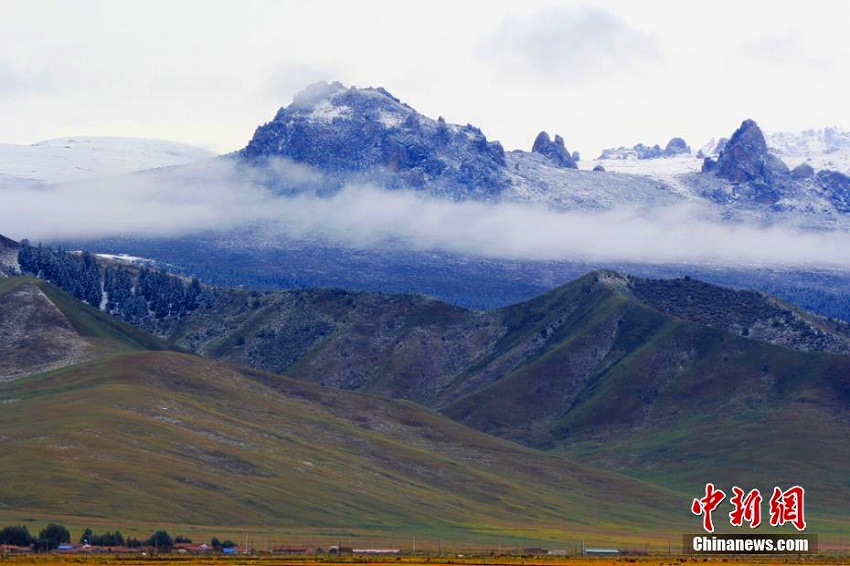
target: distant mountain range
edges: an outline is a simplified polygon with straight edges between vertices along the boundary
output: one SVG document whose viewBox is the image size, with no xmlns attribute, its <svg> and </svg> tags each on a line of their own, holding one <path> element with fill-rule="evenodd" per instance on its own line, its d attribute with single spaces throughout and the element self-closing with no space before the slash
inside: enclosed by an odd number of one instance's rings
<svg viewBox="0 0 850 566">
<path fill-rule="evenodd" d="M 69 138 L 60 138 L 29 145 L 0 144 L 0 188 L 24 185 L 38 185 L 48 183 L 57 183 L 112 176 L 156 168 L 186 164 L 215 157 L 213 152 L 182 143 L 150 139 L 96 136 L 81 136 Z"/>
<path fill-rule="evenodd" d="M 76 300 L 46 282 L 26 277 L 0 279 L 0 406 L 4 458 L 0 459 L 0 519 L 21 525 L 47 515 L 53 520 L 83 526 L 94 518 L 111 528 L 261 529 L 265 536 L 333 537 L 364 537 L 439 538 L 451 545 L 459 541 L 490 541 L 508 534 L 515 540 L 562 544 L 564 527 L 578 534 L 602 525 L 612 533 L 637 527 L 649 537 L 676 526 L 676 497 L 669 489 L 657 488 L 479 433 L 416 405 L 335 389 L 189 355 Z M 608 509 L 617 509 L 616 518 L 607 517 Z"/>
<path fill-rule="evenodd" d="M 738 262 L 727 241 L 717 246 L 721 259 L 705 260 L 714 253 L 694 245 L 693 258 L 688 237 L 677 236 L 675 253 L 653 258 L 651 240 L 645 258 L 641 248 L 598 255 L 593 241 L 606 235 L 585 236 L 575 227 L 567 236 L 546 234 L 556 222 L 595 231 L 610 221 L 615 242 L 642 242 L 641 230 L 656 231 L 660 217 L 671 213 L 685 232 L 693 222 L 696 235 L 720 231 L 731 236 L 741 227 L 757 233 L 769 228 L 844 238 L 850 231 L 850 169 L 842 157 L 847 136 L 837 128 L 766 138 L 754 120 L 746 120 L 729 138 L 744 141 L 722 149 L 718 143 L 697 158 L 681 138 L 670 140 L 657 159 L 609 159 L 577 162 L 561 134 L 539 133 L 529 151 L 507 151 L 473 125 L 458 125 L 423 116 L 382 88 L 350 88 L 337 83 L 319 83 L 304 90 L 257 131 L 243 150 L 218 158 L 131 175 L 96 185 L 103 195 L 143 185 L 153 195 L 140 203 L 161 202 L 152 222 L 175 217 L 162 229 L 137 228 L 135 213 L 123 223 L 111 218 L 106 230 L 79 230 L 80 235 L 53 239 L 69 247 L 145 257 L 213 283 L 264 288 L 338 286 L 354 290 L 425 292 L 464 306 L 487 307 L 520 301 L 593 269 L 612 268 L 652 277 L 693 274 L 716 283 L 768 290 L 818 313 L 846 317 L 848 268 L 835 253 L 822 263 L 806 258 L 776 263 L 747 258 Z M 456 218 L 434 213 L 433 204 L 483 205 Z M 176 210 L 200 214 L 202 219 L 182 222 Z M 818 253 L 842 244 L 817 245 Z M 511 220 L 521 216 L 525 224 L 514 228 Z M 558 238 L 570 238 L 562 252 Z M 384 211 L 390 211 L 376 223 L 373 216 Z M 524 243 L 528 234 L 537 234 L 531 244 Z M 615 211 L 612 217 L 592 215 Z M 533 222 L 543 212 L 545 222 Z M 37 235 L 20 234 L 38 242 Z M 744 239 L 731 243 L 747 247 Z M 205 220 L 206 210 L 217 210 Z"/>
<path fill-rule="evenodd" d="M 318 83 L 298 95 L 290 106 L 281 109 L 273 120 L 259 129 L 238 157 L 254 164 L 281 157 L 316 169 L 327 175 L 325 190 L 338 188 L 349 182 L 370 182 L 389 189 L 406 188 L 454 200 L 473 199 L 528 202 L 538 202 L 563 210 L 608 208 L 629 203 L 653 207 L 693 198 L 734 211 L 743 208 L 748 216 L 766 218 L 777 212 L 804 215 L 810 223 L 847 227 L 849 177 L 840 172 L 797 169 L 794 176 L 780 158 L 769 152 L 765 136 L 753 120 L 746 120 L 719 152 L 719 170 L 682 181 L 688 195 L 671 187 L 646 184 L 644 179 L 631 179 L 628 191 L 607 177 L 602 181 L 578 170 L 560 135 L 552 142 L 544 131 L 537 137 L 530 153 L 516 150 L 506 154 L 500 143 L 489 141 L 479 129 L 469 125 L 463 127 L 424 117 L 385 90 L 348 88 L 338 83 Z M 784 151 L 798 155 L 801 150 L 830 153 L 844 146 L 845 137 L 837 130 L 825 130 L 822 136 L 813 132 L 799 136 L 776 136 Z M 628 154 L 603 152 L 602 159 L 634 157 L 638 160 L 689 155 L 690 149 L 682 138 L 673 138 L 665 148 L 638 145 Z M 730 173 L 751 169 L 746 175 Z"/>
<path fill-rule="evenodd" d="M 74 520 L 93 515 L 118 522 L 256 526 L 309 529 L 348 527 L 354 533 L 393 531 L 441 533 L 440 537 L 480 537 L 521 527 L 533 538 L 553 523 L 614 538 L 624 529 L 651 537 L 690 524 L 686 503 L 709 482 L 769 489 L 773 484 L 806 486 L 808 522 L 827 542 L 841 536 L 850 494 L 845 480 L 850 392 L 850 325 L 801 312 L 769 296 L 714 287 L 691 279 L 647 280 L 605 271 L 592 273 L 528 302 L 489 312 L 469 311 L 420 296 L 318 290 L 277 293 L 219 290 L 196 309 L 177 318 L 150 316 L 149 326 L 214 360 L 196 357 L 73 299 L 45 281 L 13 276 L 0 280 L 0 397 L 4 443 L 9 451 L 0 468 L 12 490 L 0 489 L 4 517 L 44 513 Z M 69 485 L 63 498 L 53 497 L 38 486 Z M 412 404 L 388 398 L 412 400 L 443 413 L 455 422 Z M 300 379 L 285 378 L 259 368 L 273 369 Z M 107 486 L 109 497 L 93 497 Z"/>
<path fill-rule="evenodd" d="M 429 535 L 485 538 L 522 528 L 560 541 L 565 529 L 592 534 L 627 529 L 631 536 L 684 531 L 693 519 L 686 507 L 708 481 L 727 486 L 806 485 L 813 530 L 835 540 L 845 535 L 850 492 L 845 474 L 850 445 L 850 270 L 842 244 L 850 232 L 850 190 L 843 132 L 831 130 L 770 138 L 751 119 L 696 157 L 680 139 L 660 152 L 588 162 L 576 158 L 562 132 L 541 132 L 528 150 L 507 151 L 477 128 L 422 116 L 385 90 L 321 83 L 308 88 L 257 130 L 244 149 L 225 156 L 140 142 L 60 142 L 12 151 L 0 183 L 7 209 L 27 213 L 15 226 L 49 226 L 78 215 L 56 242 L 79 253 L 53 270 L 44 262 L 65 252 L 37 248 L 38 234 L 28 246 L 0 236 L 0 432 L 6 456 L 0 460 L 0 517 L 65 517 L 79 524 L 92 517 L 153 525 L 162 522 L 325 530 L 337 534 L 428 530 Z M 17 275 L 30 264 L 89 305 L 45 281 Z M 794 261 L 772 263 L 751 250 L 787 254 L 802 241 Z M 178 278 L 156 271 L 158 266 L 190 277 Z"/>
</svg>

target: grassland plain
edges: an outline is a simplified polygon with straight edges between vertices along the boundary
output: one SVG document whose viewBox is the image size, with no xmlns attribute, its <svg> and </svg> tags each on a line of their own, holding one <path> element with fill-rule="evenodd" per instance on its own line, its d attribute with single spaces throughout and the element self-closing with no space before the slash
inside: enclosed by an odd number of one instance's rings
<svg viewBox="0 0 850 566">
<path fill-rule="evenodd" d="M 843 354 L 848 332 L 846 323 L 812 316 L 762 294 L 723 289 L 686 278 L 670 281 L 645 280 L 599 271 L 522 304 L 490 312 L 468 311 L 420 297 L 349 293 L 327 290 L 269 294 L 233 293 L 207 311 L 198 311 L 182 322 L 173 336 L 189 347 L 209 348 L 204 353 L 261 368 L 269 360 L 301 379 L 393 397 L 409 397 L 476 429 L 536 448 L 569 454 L 573 460 L 616 471 L 695 498 L 710 480 L 727 491 L 734 485 L 770 492 L 774 486 L 805 485 L 814 526 L 826 535 L 842 538 L 850 514 L 850 483 L 846 468 L 850 458 L 850 356 Z M 828 342 L 833 352 L 811 351 Z"/>
<path fill-rule="evenodd" d="M 461 548 L 544 546 L 562 548 L 581 541 L 602 547 L 664 547 L 699 524 L 688 508 L 706 481 L 741 481 L 745 487 L 770 488 L 765 483 L 824 477 L 811 493 L 811 528 L 836 546 L 846 537 L 846 481 L 842 482 L 846 453 L 842 395 L 825 405 L 834 384 L 816 370 L 780 388 L 793 400 L 813 409 L 783 429 L 789 444 L 759 443 L 759 459 L 749 460 L 752 446 L 739 447 L 727 460 L 712 459 L 723 451 L 679 455 L 656 448 L 671 464 L 653 468 L 653 442 L 675 446 L 679 437 L 702 433 L 722 446 L 724 429 L 699 430 L 700 411 L 680 410 L 697 428 L 683 428 L 674 421 L 657 431 L 638 425 L 630 441 L 590 435 L 574 446 L 575 454 L 597 465 L 621 468 L 642 478 L 634 479 L 582 465 L 558 452 L 543 452 L 473 430 L 411 402 L 331 388 L 165 349 L 169 346 L 65 296 L 45 283 L 3 281 L 3 298 L 22 285 L 37 285 L 80 337 L 92 344 L 96 355 L 84 362 L 0 383 L 0 435 L 4 456 L 0 461 L 0 522 L 27 525 L 36 532 L 48 521 L 60 521 L 77 533 L 88 527 L 144 537 L 159 527 L 180 534 L 272 541 L 376 541 L 376 547 L 415 537 Z M 620 295 L 609 295 L 610 300 L 550 326 L 541 343 L 528 328 L 502 337 L 505 352 L 522 351 L 530 344 L 544 349 L 570 340 L 567 325 L 591 330 L 625 301 Z M 751 428 L 756 439 L 786 421 L 766 421 L 774 405 L 749 398 L 761 412 L 739 412 L 738 434 Z M 627 345 L 660 326 L 668 329 L 671 323 L 656 315 L 629 324 L 619 339 Z M 799 446 L 796 427 L 816 436 L 824 406 L 837 412 L 819 445 Z M 553 301 L 570 302 L 564 294 L 542 298 L 538 307 L 545 315 Z M 526 415 L 534 415 L 535 397 L 512 405 Z M 729 476 L 726 463 L 733 462 L 742 475 Z M 536 318 L 538 314 L 513 311 L 515 315 Z M 757 475 L 745 475 L 751 465 Z"/>
<path fill-rule="evenodd" d="M 558 454 L 547 454 L 480 433 L 412 403 L 324 387 L 260 371 L 248 370 L 182 352 L 162 350 L 168 345 L 66 297 L 46 283 L 22 280 L 4 284 L 2 298 L 15 298 L 14 290 L 35 285 L 82 340 L 92 345 L 93 357 L 85 361 L 0 383 L 0 436 L 4 458 L 0 459 L 0 522 L 28 525 L 35 533 L 48 521 L 60 521 L 77 533 L 88 527 L 146 535 L 160 527 L 175 533 L 251 534 L 268 538 L 294 533 L 365 539 L 420 536 L 431 540 L 526 543 L 564 540 L 567 532 L 639 531 L 641 537 L 674 528 L 681 503 L 674 492 L 577 464 Z"/>
<path fill-rule="evenodd" d="M 496 553 L 492 555 L 459 555 L 454 553 L 450 555 L 428 555 L 397 557 L 369 557 L 359 556 L 338 558 L 320 557 L 255 556 L 217 557 L 206 556 L 194 557 L 163 555 L 154 557 L 128 556 L 22 556 L 6 559 L 9 564 L 31 564 L 49 566 L 64 564 L 121 565 L 205 565 L 209 564 L 222 565 L 259 565 L 323 566 L 328 564 L 347 565 L 370 565 L 393 564 L 405 566 L 617 566 L 632 564 L 639 566 L 680 566 L 690 562 L 735 564 L 741 566 L 756 566 L 795 563 L 840 565 L 850 563 L 850 557 L 838 555 L 811 557 L 782 557 L 742 556 L 718 558 L 686 558 L 674 553 L 669 556 L 637 556 L 603 557 L 574 556 L 568 557 L 512 556 Z"/>
</svg>

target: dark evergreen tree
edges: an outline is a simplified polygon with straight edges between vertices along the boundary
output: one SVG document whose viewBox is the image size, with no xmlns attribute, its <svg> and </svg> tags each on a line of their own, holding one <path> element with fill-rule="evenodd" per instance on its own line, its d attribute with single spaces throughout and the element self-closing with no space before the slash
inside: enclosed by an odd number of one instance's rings
<svg viewBox="0 0 850 566">
<path fill-rule="evenodd" d="M 173 547 L 174 542 L 171 536 L 164 530 L 158 530 L 148 539 L 147 544 L 150 546 L 158 547 L 160 549 L 165 549 Z"/>
<path fill-rule="evenodd" d="M 130 548 L 137 548 L 142 547 L 144 543 L 141 541 L 133 537 L 128 537 L 126 540 L 125 545 Z"/>
<path fill-rule="evenodd" d="M 11 545 L 23 547 L 28 547 L 33 543 L 33 539 L 26 526 L 8 526 L 0 530 L 0 544 Z"/>
<path fill-rule="evenodd" d="M 70 543 L 71 539 L 70 533 L 67 528 L 60 524 L 52 523 L 40 531 L 38 538 L 33 543 L 34 548 L 39 551 L 48 551 L 56 549 L 61 544 L 66 543 Z"/>
<path fill-rule="evenodd" d="M 135 274 L 134 268 L 110 265 L 103 270 L 94 255 L 86 251 L 79 253 L 69 253 L 60 247 L 55 249 L 40 243 L 34 248 L 28 240 L 23 240 L 19 254 L 19 262 L 24 273 L 48 280 L 80 300 L 120 317 L 129 323 L 155 331 L 163 325 L 172 324 L 174 320 L 198 308 L 202 301 L 207 302 L 213 300 L 213 294 L 205 289 L 196 277 L 187 283 L 179 277 L 144 266 Z"/>
</svg>

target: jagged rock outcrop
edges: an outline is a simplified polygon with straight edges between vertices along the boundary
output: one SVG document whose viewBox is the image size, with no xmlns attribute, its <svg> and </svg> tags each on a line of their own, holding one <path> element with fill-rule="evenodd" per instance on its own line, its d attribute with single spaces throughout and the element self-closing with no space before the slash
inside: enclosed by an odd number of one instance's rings
<svg viewBox="0 0 850 566">
<path fill-rule="evenodd" d="M 850 177 L 839 172 L 828 170 L 821 170 L 815 176 L 815 182 L 820 188 L 824 190 L 828 199 L 839 212 L 850 213 Z"/>
<path fill-rule="evenodd" d="M 578 167 L 576 162 L 565 146 L 563 138 L 556 134 L 553 142 L 546 131 L 541 131 L 535 139 L 532 149 L 532 153 L 537 153 L 546 157 L 559 167 L 577 169 Z"/>
<path fill-rule="evenodd" d="M 615 160 L 635 159 L 642 160 L 670 157 L 691 153 L 691 149 L 682 138 L 672 138 L 663 150 L 658 144 L 650 146 L 639 143 L 630 148 L 623 147 L 604 149 L 598 159 Z"/>
<path fill-rule="evenodd" d="M 683 139 L 678 137 L 673 137 L 668 143 L 665 148 L 663 153 L 665 157 L 672 157 L 680 155 L 686 155 L 691 153 L 691 149 Z"/>
<path fill-rule="evenodd" d="M 290 106 L 280 109 L 272 121 L 258 128 L 251 140 L 238 156 L 253 165 L 261 164 L 275 158 L 283 158 L 314 168 L 326 175 L 326 186 L 336 183 L 337 187 L 352 179 L 374 182 L 393 189 L 401 188 L 424 189 L 454 199 L 489 198 L 497 195 L 511 183 L 505 172 L 505 152 L 500 143 L 488 141 L 481 130 L 470 125 L 458 126 L 423 116 L 382 88 L 346 88 L 340 82 L 314 84 L 297 95 Z"/>
<path fill-rule="evenodd" d="M 753 183 L 773 187 L 780 178 L 788 175 L 789 171 L 787 166 L 777 157 L 769 153 L 763 133 L 754 120 L 749 119 L 744 121 L 725 146 L 719 155 L 713 171 L 716 176 L 727 180 L 735 184 L 746 183 Z"/>
<path fill-rule="evenodd" d="M 790 174 L 792 179 L 800 181 L 810 179 L 814 176 L 815 172 L 812 166 L 806 163 L 802 163 L 793 169 Z"/>
</svg>

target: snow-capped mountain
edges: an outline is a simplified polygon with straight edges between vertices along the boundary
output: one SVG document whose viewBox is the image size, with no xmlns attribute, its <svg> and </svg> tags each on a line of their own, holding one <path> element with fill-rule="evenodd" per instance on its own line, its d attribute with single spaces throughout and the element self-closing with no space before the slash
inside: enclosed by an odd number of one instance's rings
<svg viewBox="0 0 850 566">
<path fill-rule="evenodd" d="M 768 147 L 785 161 L 792 168 L 804 162 L 809 164 L 815 169 L 829 169 L 838 171 L 850 175 L 850 133 L 836 127 L 827 127 L 820 129 L 812 129 L 799 132 L 777 132 L 766 136 Z"/>
<path fill-rule="evenodd" d="M 505 153 L 499 142 L 490 142 L 477 127 L 448 124 L 440 117 L 436 120 L 423 116 L 382 88 L 346 88 L 341 83 L 322 83 L 312 85 L 297 95 L 291 105 L 280 109 L 272 121 L 258 128 L 252 139 L 238 155 L 253 166 L 262 165 L 274 158 L 284 158 L 313 168 L 325 175 L 327 184 L 339 188 L 344 182 L 365 181 L 393 189 L 427 189 L 431 193 L 457 200 L 469 198 L 494 199 L 509 185 L 505 169 Z M 275 187 L 286 192 L 294 187 Z"/>
<path fill-rule="evenodd" d="M 752 119 L 743 123 L 746 142 L 733 146 L 714 144 L 717 160 L 694 156 L 682 138 L 672 138 L 665 147 L 641 145 L 603 152 L 602 158 L 581 167 L 595 171 L 578 170 L 559 134 L 553 142 L 544 131 L 536 137 L 531 151 L 516 150 L 507 153 L 472 125 L 461 126 L 425 117 L 381 88 L 347 88 L 339 83 L 318 83 L 302 92 L 269 123 L 259 127 L 247 147 L 236 155 L 245 162 L 260 167 L 277 158 L 303 165 L 323 175 L 324 196 L 333 194 L 349 182 L 365 182 L 387 189 L 404 189 L 448 199 L 542 204 L 554 210 L 608 210 L 621 205 L 650 208 L 682 202 L 699 202 L 713 209 L 711 217 L 762 224 L 782 223 L 823 228 L 847 225 L 843 177 L 802 169 L 792 172 L 780 157 L 769 151 L 764 135 Z M 842 147 L 845 137 L 837 130 L 810 133 L 805 143 L 777 136 L 788 147 L 827 151 Z M 285 194 L 304 192 L 283 178 L 272 189 Z M 718 171 L 709 171 L 704 163 L 718 163 Z"/>
<path fill-rule="evenodd" d="M 641 143 L 629 148 L 622 146 L 618 148 L 611 148 L 603 150 L 598 160 L 621 160 L 632 159 L 645 160 L 674 157 L 682 155 L 687 155 L 691 153 L 691 149 L 683 139 L 677 137 L 671 139 L 663 149 L 657 144 L 651 146 L 647 146 Z"/>
<path fill-rule="evenodd" d="M 713 144 L 711 162 L 688 151 L 684 140 L 668 144 L 670 156 L 653 159 L 609 159 L 575 162 L 567 148 L 568 132 L 541 133 L 522 150 L 507 151 L 473 125 L 458 125 L 422 115 L 382 88 L 350 88 L 337 83 L 320 83 L 305 90 L 257 131 L 244 149 L 209 161 L 112 178 L 105 182 L 55 185 L 44 191 L 16 191 L 17 209 L 7 207 L 0 221 L 12 237 L 38 240 L 37 221 L 52 241 L 75 249 L 152 258 L 219 284 L 257 286 L 327 286 L 429 293 L 467 304 L 496 304 L 585 271 L 587 267 L 657 266 L 674 265 L 672 275 L 733 266 L 749 277 L 751 267 L 847 269 L 844 250 L 850 228 L 850 181 L 841 170 L 796 167 L 771 147 L 754 121 L 725 144 Z M 48 180 L 44 163 L 40 174 L 28 177 Z M 14 179 L 27 178 L 18 168 Z M 824 290 L 830 293 L 846 279 Z"/>
<path fill-rule="evenodd" d="M 149 139 L 116 137 L 94 137 L 82 136 L 49 140 L 30 145 L 0 144 L 0 186 L 67 182 L 99 177 L 104 177 L 169 166 L 180 165 L 212 158 L 217 155 L 213 152 L 189 145 L 175 142 Z"/>
</svg>

